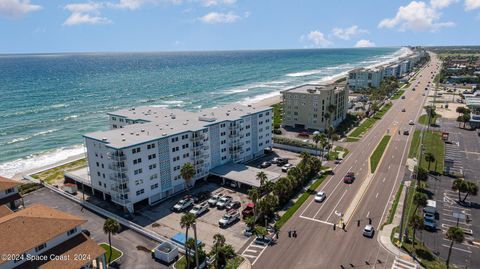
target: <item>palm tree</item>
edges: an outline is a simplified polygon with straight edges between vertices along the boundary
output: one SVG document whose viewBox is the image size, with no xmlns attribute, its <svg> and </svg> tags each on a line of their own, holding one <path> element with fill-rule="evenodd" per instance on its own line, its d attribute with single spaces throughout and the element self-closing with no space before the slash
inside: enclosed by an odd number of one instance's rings
<svg viewBox="0 0 480 269">
<path fill-rule="evenodd" d="M 194 166 L 191 163 L 187 162 L 182 167 L 180 171 L 180 175 L 184 178 L 187 184 L 187 186 L 190 186 L 191 180 L 195 175 L 196 173 Z"/>
<path fill-rule="evenodd" d="M 454 243 L 462 243 L 464 240 L 464 233 L 462 229 L 457 227 L 449 227 L 446 234 L 447 239 L 451 240 L 451 241 L 447 258 L 446 263 L 447 269 L 449 268 L 449 263 L 451 255 L 452 248 Z"/>
<path fill-rule="evenodd" d="M 314 142 L 316 147 L 317 153 L 318 156 L 318 145 L 322 138 L 321 134 L 319 133 L 315 133 L 312 138 L 312 139 Z"/>
<path fill-rule="evenodd" d="M 111 261 L 112 254 L 112 250 L 111 235 L 113 235 L 117 234 L 120 230 L 120 225 L 116 220 L 111 218 L 107 218 L 104 223 L 103 228 L 103 230 L 105 234 L 108 234 L 109 248 L 110 253 L 109 251 L 108 263 L 112 262 Z"/>
<path fill-rule="evenodd" d="M 413 239 L 412 245 L 414 249 L 415 247 L 415 238 L 416 230 L 424 229 L 423 228 L 423 221 L 421 217 L 415 214 L 410 218 L 409 225 L 412 227 L 413 231 L 413 236 L 412 241 Z"/>
<path fill-rule="evenodd" d="M 223 263 L 220 258 L 222 253 L 221 250 L 224 246 L 226 241 L 225 237 L 222 234 L 218 233 L 213 236 L 214 240 L 214 245 L 212 249 L 213 252 L 214 250 L 215 260 L 215 268 L 220 269 L 223 264 Z"/>
<path fill-rule="evenodd" d="M 185 249 L 186 255 L 187 269 L 191 268 L 190 267 L 190 261 L 189 248 L 187 245 L 189 228 L 193 226 L 196 221 L 195 215 L 191 213 L 188 212 L 183 215 L 180 220 L 180 224 L 181 228 L 185 228 L 186 229 L 185 236 Z M 195 251 L 196 263 L 198 263 L 198 258 L 197 253 L 198 255 L 197 248 L 197 243 L 196 245 L 197 240 L 196 235 L 196 231 L 195 234 Z"/>
<path fill-rule="evenodd" d="M 420 186 L 420 182 L 423 181 L 427 181 L 428 179 L 428 174 L 426 170 L 422 167 L 417 166 L 416 165 L 414 169 L 417 181 L 417 186 Z"/>
<path fill-rule="evenodd" d="M 466 202 L 465 201 L 469 194 L 470 195 L 476 196 L 478 192 L 478 187 L 474 182 L 466 181 L 465 182 L 466 187 L 465 190 L 466 194 L 462 201 L 462 202 Z"/>
<path fill-rule="evenodd" d="M 253 205 L 254 203 L 253 211 L 254 215 L 254 219 L 256 220 L 257 212 L 256 207 L 257 209 L 257 203 L 260 197 L 260 192 L 258 188 L 257 187 L 253 187 L 249 190 L 248 191 L 248 195 L 252 201 Z"/>
<path fill-rule="evenodd" d="M 467 188 L 467 187 L 464 180 L 462 179 L 455 179 L 453 183 L 452 184 L 452 190 L 458 192 L 458 201 L 461 202 L 461 194 L 462 192 L 466 192 Z"/>
<path fill-rule="evenodd" d="M 427 199 L 428 201 L 426 194 L 420 192 L 416 192 L 413 198 L 413 202 L 416 207 L 415 208 L 414 213 L 416 213 L 419 207 L 425 207 L 427 204 Z"/>
<path fill-rule="evenodd" d="M 268 178 L 265 172 L 261 171 L 256 174 L 256 178 L 259 182 L 260 180 L 260 192 L 263 193 L 265 192 L 265 185 L 268 179 Z"/>
<path fill-rule="evenodd" d="M 428 169 L 430 172 L 430 167 L 431 163 L 435 162 L 436 160 L 435 156 L 430 152 L 426 152 L 428 153 L 425 153 L 425 159 L 428 163 Z"/>
</svg>

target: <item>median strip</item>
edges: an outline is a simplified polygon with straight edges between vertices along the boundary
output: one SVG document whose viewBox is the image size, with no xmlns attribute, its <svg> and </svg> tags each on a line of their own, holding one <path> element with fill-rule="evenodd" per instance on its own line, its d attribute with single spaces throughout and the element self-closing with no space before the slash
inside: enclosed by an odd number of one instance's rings
<svg viewBox="0 0 480 269">
<path fill-rule="evenodd" d="M 390 135 L 385 135 L 377 146 L 375 150 L 370 157 L 370 169 L 371 173 L 374 173 L 378 165 L 379 164 L 384 152 L 385 152 L 386 147 L 387 147 L 391 137 Z"/>
</svg>

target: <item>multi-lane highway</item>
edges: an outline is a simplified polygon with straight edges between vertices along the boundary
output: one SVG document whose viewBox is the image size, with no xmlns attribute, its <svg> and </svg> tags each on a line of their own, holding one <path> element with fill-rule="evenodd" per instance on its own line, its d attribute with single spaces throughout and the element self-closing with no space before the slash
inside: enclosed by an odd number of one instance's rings
<svg viewBox="0 0 480 269">
<path fill-rule="evenodd" d="M 322 203 L 316 203 L 312 196 L 282 228 L 283 235 L 276 244 L 265 249 L 259 257 L 253 262 L 253 268 L 341 268 L 354 267 L 369 268 L 374 265 L 378 268 L 390 268 L 395 258 L 379 245 L 376 235 L 371 239 L 362 236 L 362 230 L 370 219 L 376 230 L 385 221 L 385 217 L 405 172 L 409 146 L 414 127 L 408 124 L 410 120 L 415 121 L 420 116 L 424 102 L 428 95 L 425 89 L 432 76 L 436 74 L 438 60 L 436 56 L 432 54 L 430 63 L 422 69 L 416 78 L 406 90 L 404 99 L 394 100 L 391 108 L 357 144 L 354 149 L 343 162 L 334 169 L 335 174 L 327 179 L 318 189 L 326 193 L 327 199 Z M 370 173 L 369 158 L 379 142 L 386 134 L 391 135 L 390 142 L 375 173 Z M 356 180 L 351 184 L 344 184 L 342 178 L 348 172 L 355 172 Z M 284 232 L 294 228 L 298 233 L 298 238 L 288 238 Z M 346 223 L 345 231 L 339 228 L 333 229 L 334 224 Z M 409 130 L 411 135 L 404 135 L 403 130 Z M 404 107 L 406 112 L 401 112 Z M 416 90 L 412 91 L 413 86 Z"/>
</svg>

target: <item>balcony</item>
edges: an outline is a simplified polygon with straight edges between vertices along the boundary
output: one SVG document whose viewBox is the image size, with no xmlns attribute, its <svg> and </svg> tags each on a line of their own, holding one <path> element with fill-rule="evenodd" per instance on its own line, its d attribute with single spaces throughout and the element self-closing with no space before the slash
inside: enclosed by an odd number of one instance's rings
<svg viewBox="0 0 480 269">
<path fill-rule="evenodd" d="M 120 186 L 117 186 L 115 185 L 111 187 L 111 190 L 117 192 L 124 193 L 128 193 L 130 191 L 128 187 L 126 188 L 120 188 Z"/>
<path fill-rule="evenodd" d="M 110 159 L 119 161 L 123 161 L 126 160 L 126 154 L 125 156 L 122 151 L 122 153 L 115 152 L 113 153 L 107 153 L 107 158 Z"/>
<path fill-rule="evenodd" d="M 118 163 L 112 163 L 108 165 L 108 168 L 114 171 L 126 172 L 128 171 L 127 167 L 119 165 Z"/>
<path fill-rule="evenodd" d="M 115 174 L 110 174 L 110 180 L 112 180 L 116 182 L 122 183 L 130 181 L 129 180 L 129 179 L 125 174 L 121 174 L 113 173 Z"/>
</svg>

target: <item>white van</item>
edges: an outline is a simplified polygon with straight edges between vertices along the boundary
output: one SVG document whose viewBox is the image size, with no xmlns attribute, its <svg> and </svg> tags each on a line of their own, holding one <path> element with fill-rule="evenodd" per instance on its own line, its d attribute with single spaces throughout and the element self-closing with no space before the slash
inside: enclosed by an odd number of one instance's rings
<svg viewBox="0 0 480 269">
<path fill-rule="evenodd" d="M 429 213 L 435 215 L 436 213 L 436 201 L 432 200 L 427 200 L 427 206 L 425 206 L 423 210 L 424 212 L 425 213 Z"/>
</svg>

